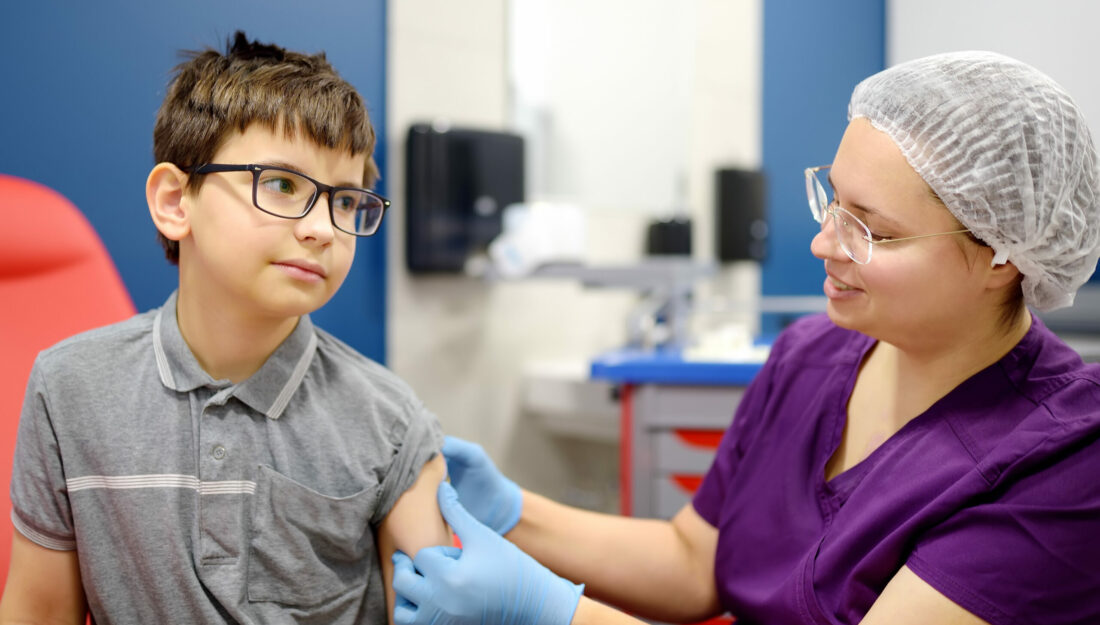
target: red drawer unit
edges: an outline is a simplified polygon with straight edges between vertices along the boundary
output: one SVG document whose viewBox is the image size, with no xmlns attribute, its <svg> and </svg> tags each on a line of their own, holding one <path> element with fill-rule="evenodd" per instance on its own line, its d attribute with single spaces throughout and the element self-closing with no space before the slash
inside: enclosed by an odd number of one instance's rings
<svg viewBox="0 0 1100 625">
<path fill-rule="evenodd" d="M 710 465 L 718 446 L 744 390 L 742 386 L 675 386 L 642 384 L 624 386 L 622 390 L 622 436 L 620 446 L 620 487 L 621 509 L 624 514 L 643 517 L 670 518 L 690 500 Z"/>
<path fill-rule="evenodd" d="M 701 484 L 748 384 L 759 370 L 763 362 L 691 362 L 682 360 L 675 351 L 651 352 L 620 350 L 597 359 L 592 363 L 591 378 L 614 382 L 619 386 L 621 403 L 620 428 L 620 508 L 624 515 L 654 518 L 671 518 L 688 503 Z M 728 614 L 697 625 L 727 625 L 735 621 Z"/>
</svg>

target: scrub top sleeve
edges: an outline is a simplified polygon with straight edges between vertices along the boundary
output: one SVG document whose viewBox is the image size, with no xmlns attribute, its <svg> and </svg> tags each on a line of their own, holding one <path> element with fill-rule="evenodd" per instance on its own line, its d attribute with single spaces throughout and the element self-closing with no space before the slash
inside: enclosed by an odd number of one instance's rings
<svg viewBox="0 0 1100 625">
<path fill-rule="evenodd" d="M 988 501 L 978 501 L 925 534 L 917 543 L 907 564 L 918 576 L 965 609 L 995 625 L 1034 623 L 1049 625 L 1077 623 L 1100 623 L 1100 484 L 1100 441 L 1095 438 L 1090 443 L 1078 448 L 1042 470 L 992 492 Z"/>
<path fill-rule="evenodd" d="M 779 335 L 772 347 L 767 360 L 750 384 L 736 407 L 732 422 L 725 432 L 718 448 L 714 459 L 692 501 L 694 508 L 699 515 L 711 525 L 717 527 L 720 513 L 729 484 L 737 470 L 737 466 L 759 423 L 763 420 L 775 378 L 787 346 L 787 333 Z"/>
<path fill-rule="evenodd" d="M 11 481 L 12 521 L 18 531 L 32 541 L 46 548 L 57 550 L 73 550 L 76 546 L 71 509 L 58 440 L 50 417 L 48 385 L 37 361 L 29 379 L 19 424 Z"/>
</svg>

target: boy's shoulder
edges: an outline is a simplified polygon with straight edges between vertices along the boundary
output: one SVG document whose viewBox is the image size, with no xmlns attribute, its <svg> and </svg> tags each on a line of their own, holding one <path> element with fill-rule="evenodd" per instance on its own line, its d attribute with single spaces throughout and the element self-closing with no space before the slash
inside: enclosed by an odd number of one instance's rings
<svg viewBox="0 0 1100 625">
<path fill-rule="evenodd" d="M 156 310 L 137 314 L 125 320 L 81 332 L 62 340 L 40 352 L 36 362 L 36 367 L 51 369 L 58 367 L 68 367 L 70 363 L 88 363 L 92 366 L 100 366 L 106 360 L 125 362 L 132 357 L 134 349 L 148 344 L 151 338 Z"/>
<path fill-rule="evenodd" d="M 318 339 L 316 364 L 326 370 L 325 380 L 334 385 L 355 385 L 369 392 L 380 393 L 395 400 L 415 401 L 416 395 L 408 384 L 390 369 L 366 356 L 340 339 L 320 327 L 314 326 L 314 331 Z"/>
</svg>

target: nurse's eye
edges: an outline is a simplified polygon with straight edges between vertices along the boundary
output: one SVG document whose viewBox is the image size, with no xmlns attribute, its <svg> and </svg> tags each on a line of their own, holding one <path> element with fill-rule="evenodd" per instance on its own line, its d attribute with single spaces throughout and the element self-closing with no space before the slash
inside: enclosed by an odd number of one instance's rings
<svg viewBox="0 0 1100 625">
<path fill-rule="evenodd" d="M 874 243 L 884 242 L 892 240 L 894 237 L 887 235 L 882 235 L 874 232 L 870 232 L 871 241 Z"/>
</svg>

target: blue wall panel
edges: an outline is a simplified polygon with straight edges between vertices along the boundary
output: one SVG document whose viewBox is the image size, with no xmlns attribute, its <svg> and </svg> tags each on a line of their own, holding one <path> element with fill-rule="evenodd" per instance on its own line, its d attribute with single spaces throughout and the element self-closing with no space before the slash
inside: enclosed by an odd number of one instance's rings
<svg viewBox="0 0 1100 625">
<path fill-rule="evenodd" d="M 763 109 L 763 166 L 768 177 L 769 235 L 769 256 L 762 266 L 762 295 L 821 295 L 825 276 L 822 265 L 809 251 L 810 240 L 820 229 L 809 213 L 802 173 L 806 167 L 830 163 L 847 123 L 847 103 L 852 90 L 861 79 L 883 69 L 885 61 L 885 0 L 850 0 L 843 2 L 812 2 L 808 0 L 764 0 Z M 763 323 L 766 331 L 778 330 L 785 320 L 769 318 Z"/>
<path fill-rule="evenodd" d="M 0 172 L 26 177 L 57 189 L 82 209 L 106 244 L 139 311 L 160 305 L 177 283 L 175 268 L 164 261 L 146 206 L 143 187 L 152 162 L 152 128 L 172 68 L 181 61 L 180 49 L 224 48 L 226 38 L 239 28 L 253 38 L 308 52 L 324 51 L 336 69 L 365 96 L 380 142 L 375 153 L 385 178 L 384 114 L 386 29 L 385 0 L 328 0 L 312 3 L 283 0 L 250 1 L 198 0 L 171 3 L 112 0 L 85 2 L 37 1 L 6 4 L 0 30 Z M 313 317 L 316 322 L 376 360 L 384 360 L 385 338 L 385 232 L 360 242 L 354 267 L 339 294 Z"/>
</svg>

